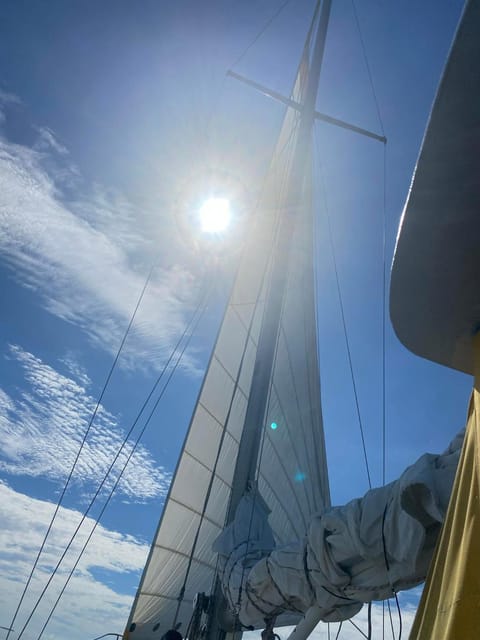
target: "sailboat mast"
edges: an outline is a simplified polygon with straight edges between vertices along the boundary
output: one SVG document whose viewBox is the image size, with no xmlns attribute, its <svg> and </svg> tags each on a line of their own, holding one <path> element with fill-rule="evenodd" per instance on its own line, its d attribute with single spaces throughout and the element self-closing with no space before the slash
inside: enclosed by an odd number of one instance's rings
<svg viewBox="0 0 480 640">
<path fill-rule="evenodd" d="M 250 484 L 254 480 L 263 424 L 267 407 L 268 392 L 275 356 L 275 350 L 279 332 L 282 307 L 285 290 L 291 239 L 297 214 L 302 205 L 303 195 L 307 175 L 310 168 L 310 155 L 312 132 L 315 119 L 315 107 L 324 52 L 331 5 L 331 0 L 319 0 L 316 7 L 314 21 L 321 7 L 313 52 L 309 66 L 306 84 L 305 96 L 300 113 L 300 119 L 296 143 L 293 153 L 292 167 L 286 187 L 286 208 L 280 213 L 279 229 L 274 253 L 270 284 L 267 293 L 266 306 L 258 346 L 244 428 L 235 470 L 232 493 L 227 518 L 228 523 L 233 520 L 238 503 Z"/>
</svg>

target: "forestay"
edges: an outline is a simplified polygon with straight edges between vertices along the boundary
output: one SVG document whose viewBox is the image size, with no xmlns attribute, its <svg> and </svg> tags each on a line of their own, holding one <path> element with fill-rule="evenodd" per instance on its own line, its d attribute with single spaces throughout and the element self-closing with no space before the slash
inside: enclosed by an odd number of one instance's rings
<svg viewBox="0 0 480 640">
<path fill-rule="evenodd" d="M 286 206 L 288 196 L 285 192 L 298 125 L 298 113 L 289 107 L 257 208 L 252 214 L 251 231 L 246 239 L 237 275 L 170 490 L 125 634 L 131 640 L 158 638 L 168 629 L 179 624 L 184 634 L 191 617 L 193 600 L 197 592 L 211 593 L 215 584 L 217 560 L 211 545 L 225 527 L 237 454 L 242 436 L 261 326 L 264 321 L 265 301 L 269 294 L 273 255 L 281 216 L 292 215 Z M 311 207 L 307 196 L 307 206 L 297 209 L 295 230 L 292 235 L 282 295 L 282 309 L 273 366 L 270 376 L 267 408 L 264 423 L 257 426 L 263 430 L 256 476 L 259 491 L 271 512 L 269 520 L 278 545 L 304 536 L 311 515 L 330 505 L 322 422 L 317 354 L 313 261 L 313 227 Z M 292 93 L 294 101 L 302 102 L 309 48 L 309 38 Z"/>
</svg>

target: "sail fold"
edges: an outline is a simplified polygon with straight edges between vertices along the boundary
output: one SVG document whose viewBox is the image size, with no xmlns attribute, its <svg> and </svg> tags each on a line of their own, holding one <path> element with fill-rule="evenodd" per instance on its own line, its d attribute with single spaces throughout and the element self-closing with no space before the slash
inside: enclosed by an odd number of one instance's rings
<svg viewBox="0 0 480 640">
<path fill-rule="evenodd" d="M 293 543 L 273 550 L 252 566 L 252 558 L 262 547 L 261 538 L 255 539 L 252 527 L 249 545 L 242 545 L 246 552 L 242 557 L 239 539 L 229 550 L 223 548 L 225 567 L 223 588 L 226 595 L 238 592 L 246 566 L 248 570 L 242 589 L 248 594 L 242 600 L 238 618 L 246 626 L 259 626 L 267 618 L 276 616 L 285 611 L 305 612 L 314 605 L 320 608 L 322 619 L 330 622 L 348 619 L 359 611 L 365 602 L 390 598 L 394 592 L 412 587 L 424 581 L 447 508 L 463 440 L 463 430 L 441 455 L 425 454 L 403 473 L 398 480 L 383 487 L 370 490 L 366 495 L 343 506 L 329 509 L 313 517 L 306 536 Z M 256 523 L 255 531 L 260 534 L 265 530 Z"/>
</svg>

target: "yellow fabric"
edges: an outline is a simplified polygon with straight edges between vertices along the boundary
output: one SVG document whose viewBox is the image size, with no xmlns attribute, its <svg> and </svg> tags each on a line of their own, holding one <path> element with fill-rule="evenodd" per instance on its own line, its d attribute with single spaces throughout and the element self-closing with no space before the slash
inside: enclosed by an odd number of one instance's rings
<svg viewBox="0 0 480 640">
<path fill-rule="evenodd" d="M 480 334 L 474 338 L 475 366 L 475 379 L 469 408 L 466 434 L 447 513 L 427 579 L 423 594 L 409 640 L 478 640 L 480 636 L 480 434 Z"/>
</svg>

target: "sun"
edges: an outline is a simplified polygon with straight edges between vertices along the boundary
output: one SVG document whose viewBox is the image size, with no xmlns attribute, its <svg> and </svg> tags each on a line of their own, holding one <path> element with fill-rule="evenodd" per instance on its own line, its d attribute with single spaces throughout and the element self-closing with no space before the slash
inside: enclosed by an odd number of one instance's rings
<svg viewBox="0 0 480 640">
<path fill-rule="evenodd" d="M 199 209 L 200 222 L 202 231 L 206 233 L 220 233 L 226 230 L 229 225 L 231 218 L 231 212 L 229 199 L 224 198 L 214 197 L 206 200 Z"/>
</svg>

